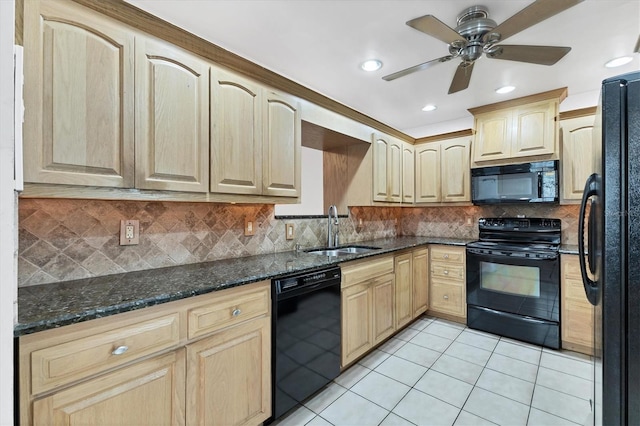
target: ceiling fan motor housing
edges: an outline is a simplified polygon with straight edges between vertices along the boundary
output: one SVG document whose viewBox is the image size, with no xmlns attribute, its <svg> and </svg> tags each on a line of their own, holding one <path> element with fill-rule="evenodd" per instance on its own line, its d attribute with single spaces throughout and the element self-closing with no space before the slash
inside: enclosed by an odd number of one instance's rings
<svg viewBox="0 0 640 426">
<path fill-rule="evenodd" d="M 465 62 L 472 62 L 478 59 L 482 55 L 485 44 L 483 40 L 484 35 L 497 26 L 496 22 L 488 18 L 488 7 L 477 5 L 464 10 L 457 16 L 457 26 L 454 30 L 467 40 L 465 45 L 459 45 L 455 42 L 450 45 L 450 52 L 462 57 Z"/>
</svg>

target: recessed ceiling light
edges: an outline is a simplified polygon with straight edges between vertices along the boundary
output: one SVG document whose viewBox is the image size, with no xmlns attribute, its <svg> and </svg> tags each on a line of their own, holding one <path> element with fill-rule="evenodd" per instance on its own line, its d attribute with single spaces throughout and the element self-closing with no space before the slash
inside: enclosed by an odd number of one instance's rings
<svg viewBox="0 0 640 426">
<path fill-rule="evenodd" d="M 504 94 L 512 92 L 516 88 L 513 86 L 504 86 L 495 90 L 496 93 L 500 94 Z"/>
<path fill-rule="evenodd" d="M 633 60 L 634 59 L 630 56 L 625 56 L 621 57 L 615 58 L 605 63 L 605 67 L 610 68 L 618 67 L 621 66 L 625 65 Z"/>
<path fill-rule="evenodd" d="M 422 108 L 423 111 L 433 111 L 437 109 L 438 108 L 434 105 L 430 104 Z"/>
<path fill-rule="evenodd" d="M 370 72 L 379 70 L 382 66 L 382 62 L 379 60 L 375 59 L 371 59 L 366 61 L 361 64 L 361 68 L 366 71 Z"/>
</svg>

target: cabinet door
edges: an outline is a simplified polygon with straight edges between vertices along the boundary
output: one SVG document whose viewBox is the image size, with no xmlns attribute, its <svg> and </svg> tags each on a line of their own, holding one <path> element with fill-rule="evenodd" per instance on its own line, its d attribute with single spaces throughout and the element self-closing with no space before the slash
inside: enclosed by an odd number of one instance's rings
<svg viewBox="0 0 640 426">
<path fill-rule="evenodd" d="M 413 284 L 413 260 L 412 253 L 407 253 L 395 256 L 395 302 L 396 330 L 410 322 L 413 317 L 413 294 L 412 290 Z"/>
<path fill-rule="evenodd" d="M 475 163 L 481 163 L 487 161 L 504 159 L 509 158 L 511 150 L 511 143 L 513 120 L 512 114 L 509 109 L 476 115 L 475 128 L 476 132 L 474 140 L 473 157 Z"/>
<path fill-rule="evenodd" d="M 412 288 L 413 292 L 413 318 L 415 318 L 426 311 L 428 306 L 429 273 L 428 264 L 429 260 L 428 252 L 429 254 L 428 248 L 414 250 L 413 255 L 413 284 Z"/>
<path fill-rule="evenodd" d="M 375 279 L 370 282 L 372 306 L 372 315 L 373 341 L 374 345 L 382 341 L 391 335 L 395 330 L 395 322 L 394 318 L 395 304 L 395 281 L 394 274 L 389 274 Z"/>
<path fill-rule="evenodd" d="M 580 352 L 591 355 L 593 350 L 593 338 L 594 310 L 593 306 L 588 302 L 584 291 L 580 269 L 578 256 L 562 254 L 561 257 L 561 270 L 562 274 L 561 283 L 561 287 L 562 303 L 561 307 L 562 327 L 562 345 L 564 348 Z"/>
<path fill-rule="evenodd" d="M 262 194 L 262 119 L 261 115 L 262 91 L 259 85 L 249 80 L 211 66 L 211 179 L 210 192 L 242 194 Z"/>
<path fill-rule="evenodd" d="M 29 182 L 116 187 L 132 187 L 134 183 L 134 75 L 133 68 L 134 40 L 131 32 L 113 21 L 70 3 L 26 1 L 24 5 L 24 68 L 25 72 L 24 91 L 25 112 L 24 133 L 24 181 Z"/>
<path fill-rule="evenodd" d="M 440 143 L 429 143 L 417 146 L 415 150 L 416 164 L 416 203 L 437 202 L 441 200 Z"/>
<path fill-rule="evenodd" d="M 262 317 L 224 330 L 187 346 L 187 413 L 186 422 L 190 425 L 232 425 L 259 424 L 271 415 L 271 323 L 269 317 Z"/>
<path fill-rule="evenodd" d="M 301 161 L 301 128 L 300 107 L 297 101 L 293 97 L 275 93 L 270 91 L 265 91 L 265 99 L 266 105 L 264 109 L 263 121 L 264 125 L 263 133 L 264 137 L 263 152 L 263 195 L 290 197 L 300 197 Z"/>
<path fill-rule="evenodd" d="M 208 65 L 191 54 L 166 43 L 138 36 L 136 40 L 136 187 L 145 189 L 207 192 L 209 184 L 209 84 Z"/>
<path fill-rule="evenodd" d="M 579 203 L 581 199 L 585 183 L 588 177 L 592 172 L 592 164 L 594 152 L 593 145 L 593 136 L 594 116 L 586 116 L 562 121 L 560 125 L 561 129 L 562 154 L 561 167 L 561 177 L 562 187 L 561 200 L 563 204 L 572 203 Z"/>
<path fill-rule="evenodd" d="M 389 190 L 388 183 L 390 178 L 389 175 L 389 167 L 388 163 L 390 147 L 390 142 L 387 136 L 376 134 L 373 135 L 373 190 L 373 201 L 388 201 L 389 195 Z"/>
<path fill-rule="evenodd" d="M 342 324 L 342 367 L 347 366 L 360 356 L 365 353 L 373 346 L 372 335 L 371 291 L 366 283 L 361 285 L 355 285 L 342 290 L 342 304 L 341 308 L 342 312 L 341 320 Z"/>
<path fill-rule="evenodd" d="M 517 108 L 514 112 L 514 139 L 511 153 L 511 157 L 522 157 L 526 156 L 554 154 L 556 143 L 558 128 L 555 118 L 557 116 L 558 104 L 554 101 L 544 101 Z"/>
<path fill-rule="evenodd" d="M 442 202 L 459 202 L 470 201 L 470 167 L 469 163 L 470 151 L 470 140 L 463 138 L 459 140 L 445 141 L 441 142 L 441 159 L 442 163 L 441 168 L 442 174 L 441 178 L 442 192 Z"/>
<path fill-rule="evenodd" d="M 402 159 L 402 203 L 413 204 L 415 199 L 415 167 L 414 146 L 410 144 L 407 143 L 403 144 Z"/>
<path fill-rule="evenodd" d="M 33 413 L 34 425 L 85 425 L 92 424 L 127 425 L 185 425 L 185 365 L 184 348 L 168 354 L 149 359 L 98 377 L 33 402 Z"/>
<path fill-rule="evenodd" d="M 392 141 L 389 148 L 388 168 L 389 167 L 388 175 L 389 183 L 388 181 L 389 195 L 387 201 L 392 202 L 401 202 L 403 191 L 402 187 L 403 179 L 402 171 L 403 157 L 403 152 L 402 143 L 399 141 Z"/>
</svg>

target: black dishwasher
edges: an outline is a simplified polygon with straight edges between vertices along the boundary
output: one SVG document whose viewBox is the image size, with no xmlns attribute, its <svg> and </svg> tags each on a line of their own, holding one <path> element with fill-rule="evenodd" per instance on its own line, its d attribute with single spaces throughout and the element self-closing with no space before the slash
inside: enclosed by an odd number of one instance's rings
<svg viewBox="0 0 640 426">
<path fill-rule="evenodd" d="M 341 297 L 340 293 L 341 273 L 339 266 L 331 268 L 288 276 L 273 280 L 272 291 L 273 308 L 272 377 L 273 388 L 272 397 L 272 420 L 277 419 L 333 380 L 340 372 L 341 346 Z"/>
</svg>

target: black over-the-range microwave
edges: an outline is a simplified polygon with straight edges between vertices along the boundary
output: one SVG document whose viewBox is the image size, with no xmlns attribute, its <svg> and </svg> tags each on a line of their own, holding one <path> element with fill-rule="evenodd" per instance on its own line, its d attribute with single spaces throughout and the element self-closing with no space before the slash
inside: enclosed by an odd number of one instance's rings
<svg viewBox="0 0 640 426">
<path fill-rule="evenodd" d="M 551 203 L 558 203 L 559 197 L 558 160 L 548 161 L 478 168 L 471 169 L 472 202 L 477 205 L 488 204 Z"/>
</svg>

